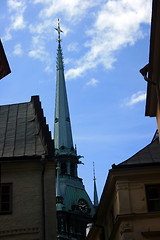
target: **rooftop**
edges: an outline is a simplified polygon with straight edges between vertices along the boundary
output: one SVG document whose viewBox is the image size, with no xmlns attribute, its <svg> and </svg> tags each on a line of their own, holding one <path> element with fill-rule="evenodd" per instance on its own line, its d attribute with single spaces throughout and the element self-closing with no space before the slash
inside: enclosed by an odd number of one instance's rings
<svg viewBox="0 0 160 240">
<path fill-rule="evenodd" d="M 51 134 L 49 130 L 47 123 L 46 125 L 46 120 L 43 114 L 43 111 L 41 107 L 41 103 L 38 96 L 32 96 L 30 102 L 21 103 L 9 105 L 0 106 L 0 155 L 1 160 L 5 158 L 22 157 L 36 157 L 44 155 L 50 156 L 54 154 L 53 140 L 51 138 Z"/>
</svg>

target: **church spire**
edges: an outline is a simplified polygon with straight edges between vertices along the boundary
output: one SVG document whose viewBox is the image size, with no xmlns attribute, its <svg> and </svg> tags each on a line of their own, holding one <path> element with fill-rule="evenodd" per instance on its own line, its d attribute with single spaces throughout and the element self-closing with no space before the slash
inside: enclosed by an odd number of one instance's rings
<svg viewBox="0 0 160 240">
<path fill-rule="evenodd" d="M 93 161 L 93 171 L 94 179 L 93 177 L 94 185 L 94 207 L 97 208 L 98 206 L 98 197 L 96 183 L 95 170 L 95 166 Z"/>
<path fill-rule="evenodd" d="M 66 88 L 64 73 L 64 68 L 63 55 L 61 45 L 61 35 L 60 37 L 61 32 L 63 32 L 60 27 L 60 21 L 58 18 L 58 26 L 59 27 L 55 28 L 58 33 L 58 40 L 57 38 L 58 46 L 57 52 L 56 73 L 56 94 L 55 109 L 54 130 L 54 135 L 55 149 L 56 155 L 76 155 L 76 152 L 73 146 L 72 132 L 71 127 L 69 110 L 68 106 L 68 102 Z"/>
<path fill-rule="evenodd" d="M 58 27 L 55 29 L 58 33 L 58 40 L 57 38 L 58 46 L 57 50 L 56 73 L 56 94 L 54 128 L 54 132 L 55 154 L 57 169 L 56 180 L 56 200 L 57 222 L 57 240 L 65 239 L 76 240 L 85 239 L 86 231 L 86 225 L 92 221 L 92 216 L 94 215 L 95 209 L 85 189 L 81 178 L 79 178 L 77 172 L 79 162 L 80 164 L 79 158 L 82 156 L 77 156 L 76 148 L 73 147 L 72 131 L 71 127 L 69 110 L 68 103 L 65 80 L 64 71 L 64 64 L 62 51 L 61 44 L 61 35 L 62 31 L 60 27 L 60 22 L 58 19 Z"/>
</svg>

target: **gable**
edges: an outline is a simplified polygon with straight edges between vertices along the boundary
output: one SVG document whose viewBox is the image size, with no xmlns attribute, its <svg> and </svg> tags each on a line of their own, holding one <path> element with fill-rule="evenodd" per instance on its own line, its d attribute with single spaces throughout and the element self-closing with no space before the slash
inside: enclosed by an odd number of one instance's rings
<svg viewBox="0 0 160 240">
<path fill-rule="evenodd" d="M 0 107 L 0 155 L 1 158 L 13 157 L 34 156 L 39 156 L 49 154 L 53 152 L 53 142 L 51 138 L 51 135 L 49 131 L 48 126 L 46 123 L 38 96 L 32 97 L 30 102 L 9 105 L 1 106 Z"/>
<path fill-rule="evenodd" d="M 125 161 L 117 165 L 117 167 L 123 166 L 127 165 L 125 166 L 136 164 L 136 165 L 145 164 L 149 164 L 160 163 L 160 148 L 159 139 L 157 138 L 148 145 L 134 155 L 132 157 Z"/>
</svg>

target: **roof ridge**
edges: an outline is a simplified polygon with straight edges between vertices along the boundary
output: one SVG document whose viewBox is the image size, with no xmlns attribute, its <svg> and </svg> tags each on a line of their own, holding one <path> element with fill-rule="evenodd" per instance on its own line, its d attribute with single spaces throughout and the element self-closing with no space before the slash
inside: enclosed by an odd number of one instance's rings
<svg viewBox="0 0 160 240">
<path fill-rule="evenodd" d="M 47 154 L 52 155 L 54 155 L 54 147 L 53 140 L 51 135 L 51 131 L 49 131 L 49 127 L 47 123 L 46 122 L 46 117 L 44 115 L 40 100 L 38 95 L 36 95 L 31 97 L 31 102 L 33 103 L 36 117 L 38 118 L 36 119 L 38 123 L 40 128 L 39 131 L 39 135 L 44 146 Z"/>
<path fill-rule="evenodd" d="M 125 164 L 125 162 L 127 162 L 131 159 L 135 157 L 135 156 L 140 154 L 142 151 L 146 149 L 154 143 L 158 141 L 158 138 L 156 138 L 153 140 L 148 144 L 137 152 L 130 157 L 124 161 L 116 165 L 114 164 L 111 166 L 120 166 Z M 148 148 L 149 153 L 151 156 L 152 158 L 151 152 L 150 148 L 149 150 Z"/>
</svg>

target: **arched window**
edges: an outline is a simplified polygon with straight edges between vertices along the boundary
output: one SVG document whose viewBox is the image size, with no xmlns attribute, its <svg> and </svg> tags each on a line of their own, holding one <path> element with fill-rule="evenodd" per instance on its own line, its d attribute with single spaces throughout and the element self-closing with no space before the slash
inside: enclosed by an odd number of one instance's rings
<svg viewBox="0 0 160 240">
<path fill-rule="evenodd" d="M 75 165 L 73 164 L 71 164 L 70 172 L 72 177 L 75 177 Z"/>
<path fill-rule="evenodd" d="M 66 163 L 62 163 L 61 166 L 61 174 L 63 175 L 67 173 L 67 167 Z"/>
</svg>

